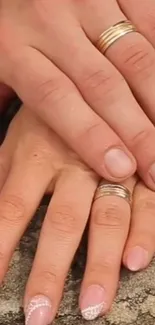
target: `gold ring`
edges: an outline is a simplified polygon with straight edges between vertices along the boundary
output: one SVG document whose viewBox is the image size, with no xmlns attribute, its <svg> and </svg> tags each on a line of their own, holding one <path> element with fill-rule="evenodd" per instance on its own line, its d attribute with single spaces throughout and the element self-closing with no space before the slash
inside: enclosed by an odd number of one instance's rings
<svg viewBox="0 0 155 325">
<path fill-rule="evenodd" d="M 130 21 L 126 20 L 124 21 L 122 21 L 112 26 L 102 33 L 99 37 L 98 41 L 96 42 L 96 46 L 99 50 L 100 52 L 104 54 L 109 47 L 120 38 L 125 35 L 132 32 L 136 32 L 137 31 L 136 28 Z"/>
<path fill-rule="evenodd" d="M 131 208 L 132 202 L 132 195 L 128 188 L 125 187 L 125 186 L 118 184 L 105 184 L 101 183 L 97 189 L 94 197 L 94 201 L 95 201 L 100 198 L 106 196 L 117 196 L 121 198 L 122 198 L 127 201 Z"/>
</svg>

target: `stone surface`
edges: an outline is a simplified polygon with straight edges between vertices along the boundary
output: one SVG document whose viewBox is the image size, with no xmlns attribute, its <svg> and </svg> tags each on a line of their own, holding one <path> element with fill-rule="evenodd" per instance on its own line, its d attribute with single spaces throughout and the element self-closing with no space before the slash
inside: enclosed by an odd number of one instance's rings
<svg viewBox="0 0 155 325">
<path fill-rule="evenodd" d="M 122 270 L 120 288 L 117 297 L 110 314 L 106 317 L 93 322 L 85 322 L 80 316 L 77 306 L 77 299 L 84 266 L 85 256 L 85 251 L 84 247 L 81 247 L 72 266 L 71 272 L 69 274 L 65 288 L 64 299 L 62 303 L 56 320 L 53 325 L 82 325 L 86 324 L 101 325 L 133 325 L 151 325 L 155 324 L 155 259 L 149 268 L 144 272 L 132 274 L 124 270 Z M 46 208 L 43 204 L 38 211 L 36 217 L 20 243 L 18 248 L 15 253 L 6 279 L 0 294 L 0 325 L 24 325 L 24 320 L 21 307 L 25 284 L 29 273 L 35 250 L 40 227 L 40 221 L 44 214 Z"/>
</svg>

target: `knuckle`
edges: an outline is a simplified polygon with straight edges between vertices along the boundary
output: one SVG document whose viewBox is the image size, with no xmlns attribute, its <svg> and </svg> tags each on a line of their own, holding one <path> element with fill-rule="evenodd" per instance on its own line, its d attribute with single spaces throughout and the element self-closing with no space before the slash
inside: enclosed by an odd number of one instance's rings
<svg viewBox="0 0 155 325">
<path fill-rule="evenodd" d="M 111 205 L 107 205 L 106 208 L 102 209 L 98 209 L 94 215 L 94 221 L 95 225 L 104 227 L 104 228 L 112 230 L 113 229 L 119 229 L 123 227 L 123 223 L 122 212 L 120 208 L 117 204 L 109 204 Z"/>
<path fill-rule="evenodd" d="M 89 271 L 90 277 L 93 277 L 93 273 L 94 274 L 96 278 L 96 274 L 105 274 L 113 271 L 115 266 L 117 263 L 117 259 L 116 255 L 111 253 L 111 254 L 104 256 L 101 257 L 99 261 L 94 262 L 89 268 Z"/>
<path fill-rule="evenodd" d="M 92 145 L 92 149 L 95 149 L 93 145 L 94 141 L 94 138 L 96 138 L 96 134 L 100 134 L 100 133 L 102 134 L 103 127 L 102 122 L 96 123 L 94 122 L 93 124 L 89 126 L 78 136 L 77 141 L 80 143 L 85 143 L 86 140 L 86 144 L 88 144 L 88 140 Z"/>
<path fill-rule="evenodd" d="M 111 94 L 114 90 L 116 86 L 119 83 L 123 80 L 123 77 L 116 72 L 117 73 L 111 73 L 111 75 L 109 71 L 109 74 L 103 70 L 99 70 L 99 71 L 85 73 L 85 74 L 82 81 L 85 92 L 88 93 L 89 97 L 91 96 L 91 101 L 94 102 L 98 101 L 103 100 L 103 96 Z"/>
<path fill-rule="evenodd" d="M 140 131 L 135 135 L 131 138 L 130 143 L 131 143 L 131 147 L 136 150 L 137 149 L 141 147 L 142 145 L 143 150 L 148 149 L 146 148 L 150 146 L 149 145 L 151 138 L 154 138 L 154 134 L 153 136 L 154 130 L 150 129 L 145 129 Z"/>
<path fill-rule="evenodd" d="M 90 88 L 94 89 L 101 85 L 103 86 L 104 84 L 105 86 L 108 85 L 108 87 L 110 83 L 110 86 L 113 79 L 110 75 L 106 75 L 104 71 L 105 70 L 100 70 L 93 72 L 89 72 L 84 78 L 85 85 L 89 87 Z"/>
<path fill-rule="evenodd" d="M 57 279 L 57 272 L 55 272 L 51 270 L 43 270 L 39 272 L 35 275 L 36 280 L 38 283 L 43 282 L 45 282 L 51 284 L 55 284 Z"/>
<path fill-rule="evenodd" d="M 61 205 L 53 212 L 50 218 L 49 218 L 52 225 L 52 229 L 54 227 L 55 230 L 62 233 L 67 234 L 67 233 L 71 234 L 76 231 L 79 227 L 79 219 L 76 215 L 76 213 L 77 212 L 73 211 L 72 207 L 71 207 L 67 205 Z"/>
<path fill-rule="evenodd" d="M 0 213 L 0 218 L 6 223 L 12 224 L 19 223 L 22 218 L 23 220 L 23 218 L 25 214 L 25 209 L 24 204 L 21 198 L 17 196 L 13 195 L 8 195 L 8 196 L 3 198 L 1 202 Z"/>
<path fill-rule="evenodd" d="M 64 103 L 68 98 L 70 95 L 72 91 L 72 88 L 71 83 L 66 80 L 65 81 L 63 77 L 59 77 L 55 78 L 52 78 L 40 84 L 39 85 L 36 90 L 37 96 L 36 98 L 38 107 L 41 108 L 43 103 L 48 103 L 49 101 L 51 105 L 57 105 L 62 102 Z"/>
<path fill-rule="evenodd" d="M 155 203 L 154 198 L 151 199 L 147 197 L 145 199 L 143 198 L 144 199 L 139 199 L 136 204 L 136 202 L 135 201 L 135 206 L 137 206 L 138 211 L 146 212 L 149 213 L 149 212 L 154 213 L 155 211 Z"/>
<path fill-rule="evenodd" d="M 141 44 L 136 43 L 129 46 L 125 51 L 125 52 L 123 56 L 122 54 L 123 62 L 128 70 L 137 74 L 143 74 L 143 77 L 145 74 L 143 73 L 150 71 L 155 64 L 155 61 L 153 56 L 152 53 L 148 47 Z"/>
</svg>

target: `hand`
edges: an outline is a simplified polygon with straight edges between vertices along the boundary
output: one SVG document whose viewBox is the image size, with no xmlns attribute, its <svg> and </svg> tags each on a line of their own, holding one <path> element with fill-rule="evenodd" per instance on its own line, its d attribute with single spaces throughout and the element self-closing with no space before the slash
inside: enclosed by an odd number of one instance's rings
<svg viewBox="0 0 155 325">
<path fill-rule="evenodd" d="M 0 186 L 1 190 L 0 197 L 0 282 L 6 273 L 11 256 L 18 242 L 46 191 L 54 192 L 42 227 L 38 248 L 25 293 L 25 312 L 27 325 L 45 325 L 52 321 L 57 311 L 62 294 L 65 279 L 73 257 L 78 247 L 90 213 L 93 197 L 99 180 L 97 176 L 79 160 L 77 156 L 63 144 L 57 135 L 26 109 L 22 108 L 13 121 L 0 151 Z M 114 298 L 118 284 L 121 261 L 130 269 L 136 271 L 147 266 L 151 260 L 155 250 L 155 221 L 154 216 L 155 208 L 154 204 L 155 194 L 140 182 L 136 183 L 136 176 L 123 183 L 132 192 L 134 191 L 132 214 L 128 203 L 120 197 L 103 197 L 95 201 L 93 205 L 90 220 L 88 251 L 86 268 L 81 290 L 80 301 L 80 306 L 83 317 L 90 320 L 108 311 Z"/>
<path fill-rule="evenodd" d="M 0 40 L 0 71 L 2 81 L 14 89 L 22 100 L 47 122 L 98 174 L 112 181 L 120 181 L 132 175 L 137 167 L 131 151 L 137 161 L 139 173 L 148 186 L 155 190 L 155 129 L 152 123 L 141 109 L 140 104 L 150 118 L 155 121 L 154 107 L 155 103 L 154 89 L 155 79 L 155 58 L 153 30 L 155 3 L 151 0 L 142 0 L 139 11 L 138 0 L 120 1 L 111 0 L 107 1 L 99 0 L 87 0 L 83 1 L 67 0 L 50 1 L 46 0 L 19 0 L 15 2 L 11 0 L 1 0 L 0 19 Z M 145 30 L 144 37 L 139 33 L 132 33 L 123 37 L 107 50 L 105 58 L 93 45 L 103 31 L 116 22 L 126 19 L 128 13 L 143 34 Z M 141 21 L 143 14 L 146 24 Z M 122 10 L 118 5 L 122 4 Z M 127 3 L 132 4 L 131 8 Z M 133 93 L 138 101 L 134 98 Z"/>
</svg>

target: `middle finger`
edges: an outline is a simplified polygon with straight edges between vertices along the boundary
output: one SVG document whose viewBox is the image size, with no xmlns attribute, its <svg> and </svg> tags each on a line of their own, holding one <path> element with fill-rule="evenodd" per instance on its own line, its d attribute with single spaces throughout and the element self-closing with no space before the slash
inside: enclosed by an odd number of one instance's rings
<svg viewBox="0 0 155 325">
<path fill-rule="evenodd" d="M 87 264 L 81 292 L 80 305 L 83 317 L 88 320 L 94 319 L 101 314 L 105 313 L 110 307 L 114 298 L 118 284 L 120 268 L 124 246 L 128 235 L 130 220 L 130 205 L 123 198 L 116 196 L 102 196 L 94 201 L 91 218 L 89 238 L 89 242 Z M 130 193 L 132 193 L 136 181 L 135 177 L 126 180 L 123 185 L 129 189 Z"/>
</svg>

